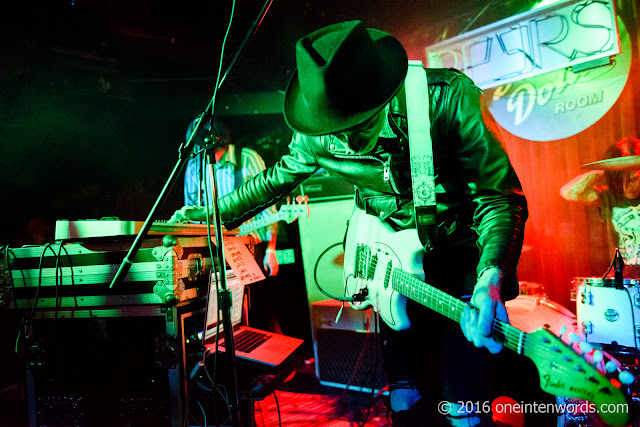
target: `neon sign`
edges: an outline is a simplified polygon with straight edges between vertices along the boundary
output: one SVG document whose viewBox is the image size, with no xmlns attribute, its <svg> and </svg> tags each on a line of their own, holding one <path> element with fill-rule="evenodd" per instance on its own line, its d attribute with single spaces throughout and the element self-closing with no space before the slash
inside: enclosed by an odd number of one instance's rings
<svg viewBox="0 0 640 427">
<path fill-rule="evenodd" d="M 568 0 L 520 14 L 426 48 L 428 66 L 433 68 L 448 67 L 459 69 L 472 78 L 480 88 L 485 89 L 497 86 L 611 56 L 620 52 L 620 42 L 613 0 Z"/>
<path fill-rule="evenodd" d="M 496 121 L 506 130 L 515 135 L 528 140 L 541 141 L 559 140 L 576 134 L 586 129 L 598 121 L 617 101 L 627 82 L 631 66 L 632 49 L 629 35 L 622 21 L 618 17 L 618 25 L 621 43 L 621 52 L 605 65 L 577 72 L 572 71 L 570 67 L 484 90 L 485 98 Z"/>
</svg>

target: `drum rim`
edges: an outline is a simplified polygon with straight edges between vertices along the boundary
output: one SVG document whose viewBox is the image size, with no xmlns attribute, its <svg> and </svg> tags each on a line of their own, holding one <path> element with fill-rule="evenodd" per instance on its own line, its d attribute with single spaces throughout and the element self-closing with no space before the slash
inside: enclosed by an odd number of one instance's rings
<svg viewBox="0 0 640 427">
<path fill-rule="evenodd" d="M 640 356 L 640 349 L 633 347 L 629 346 L 625 346 L 618 344 L 608 343 L 592 342 L 588 342 L 594 349 L 604 351 L 612 355 L 621 354 L 625 355 L 629 355 Z"/>
<path fill-rule="evenodd" d="M 576 277 L 572 280 L 579 286 L 609 287 L 613 287 L 615 284 L 615 278 L 587 277 L 583 277 L 579 276 L 581 277 Z M 635 286 L 640 285 L 640 281 L 636 279 L 623 279 L 623 285 L 631 285 Z"/>
</svg>

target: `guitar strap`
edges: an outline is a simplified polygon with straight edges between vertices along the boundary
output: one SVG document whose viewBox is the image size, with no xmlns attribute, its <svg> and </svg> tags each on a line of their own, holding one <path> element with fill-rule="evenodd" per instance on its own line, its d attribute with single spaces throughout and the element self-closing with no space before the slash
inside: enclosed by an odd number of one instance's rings
<svg viewBox="0 0 640 427">
<path fill-rule="evenodd" d="M 405 83 L 405 89 L 407 104 L 408 132 L 415 221 L 420 240 L 427 251 L 432 250 L 437 239 L 436 206 L 435 185 L 432 143 L 430 129 L 428 85 L 426 73 L 421 61 L 409 61 L 409 66 Z"/>
</svg>

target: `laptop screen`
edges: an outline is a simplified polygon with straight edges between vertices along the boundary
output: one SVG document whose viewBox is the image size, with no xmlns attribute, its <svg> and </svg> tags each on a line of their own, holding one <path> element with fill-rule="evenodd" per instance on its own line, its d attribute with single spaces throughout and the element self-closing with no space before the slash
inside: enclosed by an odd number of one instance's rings
<svg viewBox="0 0 640 427">
<path fill-rule="evenodd" d="M 206 325 L 203 342 L 206 344 L 215 340 L 216 334 L 218 330 L 217 324 L 218 320 L 220 321 L 219 330 L 221 334 L 223 330 L 222 311 L 219 311 L 218 304 L 218 298 L 216 286 L 216 276 L 219 277 L 219 273 L 213 271 L 210 275 L 208 304 L 206 316 Z M 240 324 L 242 319 L 242 311 L 244 291 L 244 286 L 236 276 L 232 270 L 228 269 L 226 273 L 228 289 L 232 291 L 232 305 L 231 314 L 233 326 Z"/>
</svg>

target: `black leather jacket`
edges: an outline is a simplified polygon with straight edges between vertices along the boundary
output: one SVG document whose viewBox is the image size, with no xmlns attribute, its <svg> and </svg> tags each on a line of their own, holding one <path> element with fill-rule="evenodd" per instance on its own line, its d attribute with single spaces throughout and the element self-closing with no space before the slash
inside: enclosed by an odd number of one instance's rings
<svg viewBox="0 0 640 427">
<path fill-rule="evenodd" d="M 477 273 L 490 266 L 498 266 L 514 278 L 524 235 L 524 226 L 528 215 L 526 201 L 519 181 L 504 150 L 498 128 L 486 106 L 480 90 L 461 72 L 451 69 L 427 69 L 429 86 L 430 116 L 435 168 L 438 233 L 439 238 L 435 245 L 477 245 L 480 250 L 480 261 L 477 267 Z M 406 110 L 403 91 L 391 102 L 388 116 L 389 124 L 399 138 L 379 138 L 375 149 L 371 153 L 359 154 L 350 149 L 347 144 L 333 135 L 311 136 L 294 133 L 288 153 L 275 165 L 247 182 L 236 191 L 222 198 L 219 203 L 222 222 L 230 230 L 266 207 L 283 199 L 303 181 L 322 168 L 356 186 L 356 205 L 389 222 L 396 228 L 414 227 L 411 182 L 406 129 Z M 518 294 L 517 283 L 514 279 L 509 289 L 502 289 L 505 299 L 513 298 Z"/>
</svg>

